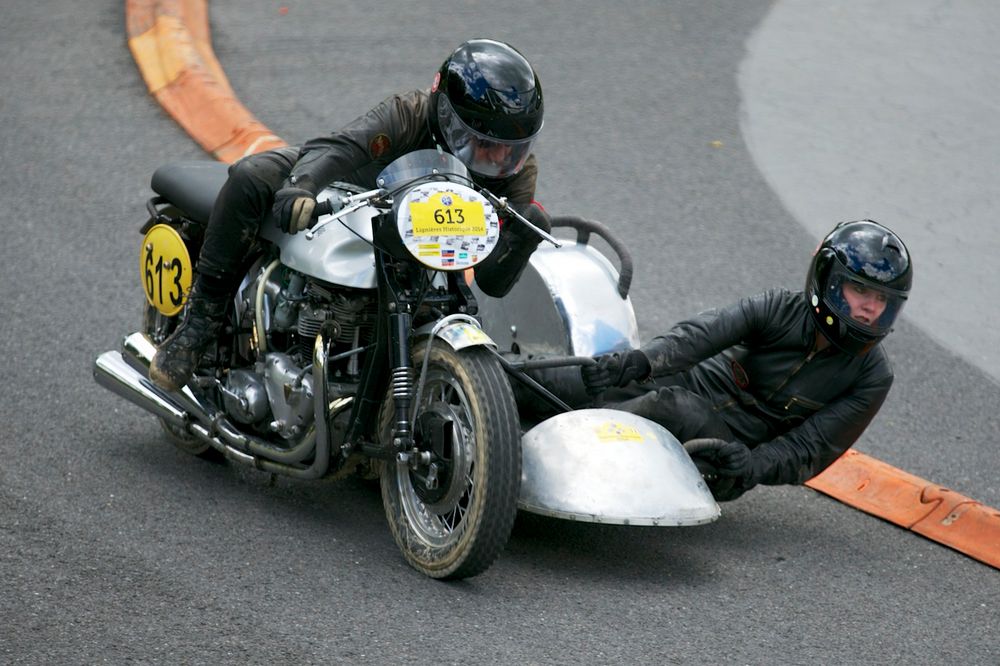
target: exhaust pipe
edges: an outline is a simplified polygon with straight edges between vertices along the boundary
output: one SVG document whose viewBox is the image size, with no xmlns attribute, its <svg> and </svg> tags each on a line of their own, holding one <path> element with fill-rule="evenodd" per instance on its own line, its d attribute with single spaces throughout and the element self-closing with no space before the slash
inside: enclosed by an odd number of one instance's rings
<svg viewBox="0 0 1000 666">
<path fill-rule="evenodd" d="M 186 387 L 175 393 L 167 393 L 148 380 L 148 369 L 157 349 L 145 334 L 138 332 L 127 335 L 122 344 L 122 352 L 106 351 L 95 362 L 93 372 L 97 383 L 130 402 L 207 442 L 231 459 L 268 471 L 309 479 L 318 478 L 327 472 L 330 460 L 330 444 L 326 427 L 326 420 L 353 403 L 351 398 L 341 398 L 328 405 L 325 384 L 326 357 L 324 344 L 317 342 L 314 359 L 314 379 L 322 389 L 323 399 L 317 403 L 317 429 L 295 448 L 284 450 L 242 433 L 211 406 L 207 405 Z M 302 468 L 296 463 L 315 452 L 313 463 Z"/>
<path fill-rule="evenodd" d="M 184 409 L 129 364 L 118 351 L 108 351 L 103 353 L 96 359 L 93 370 L 94 376 L 97 383 L 123 398 L 161 418 L 174 426 L 187 429 L 192 420 Z"/>
<path fill-rule="evenodd" d="M 165 391 L 148 380 L 148 368 L 157 349 L 145 334 L 138 332 L 129 335 L 123 340 L 121 352 L 109 351 L 102 353 L 95 362 L 93 370 L 94 377 L 98 384 L 139 407 L 192 434 L 210 444 L 228 457 L 254 466 L 258 460 L 250 453 L 231 446 L 217 436 L 213 431 L 223 430 L 222 435 L 228 434 L 227 422 L 222 419 L 213 418 L 212 412 L 186 386 L 176 393 Z"/>
<path fill-rule="evenodd" d="M 198 424 L 209 425 L 213 423 L 212 412 L 185 387 L 176 393 L 169 392 L 155 385 L 148 377 L 149 367 L 156 352 L 155 346 L 145 334 L 136 331 L 123 339 L 121 352 L 107 351 L 95 361 L 94 374 L 96 381 L 116 394 L 158 416 L 197 435 L 205 433 L 204 428 L 195 428 Z"/>
<path fill-rule="evenodd" d="M 190 404 L 182 406 L 172 396 L 153 384 L 147 377 L 149 357 L 145 361 L 145 369 L 142 365 L 143 356 L 131 353 L 124 354 L 114 351 L 106 351 L 96 359 L 93 370 L 96 382 L 119 396 L 169 423 L 194 435 L 220 451 L 228 458 L 245 464 L 256 465 L 257 459 L 228 445 L 213 434 L 198 421 L 198 416 L 208 420 L 207 414 L 201 413 L 193 417 L 188 410 L 196 406 Z M 139 333 L 127 337 L 122 347 L 127 351 L 142 350 L 142 345 L 128 345 L 137 336 L 146 339 Z"/>
</svg>

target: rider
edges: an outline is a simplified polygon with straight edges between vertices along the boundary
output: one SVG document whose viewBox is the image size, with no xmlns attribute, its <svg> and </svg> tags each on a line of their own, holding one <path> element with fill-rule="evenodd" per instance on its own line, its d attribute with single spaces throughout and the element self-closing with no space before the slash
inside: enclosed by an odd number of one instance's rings
<svg viewBox="0 0 1000 666">
<path fill-rule="evenodd" d="M 683 442 L 719 500 L 732 500 L 756 485 L 802 484 L 823 470 L 855 443 L 879 410 L 893 382 L 893 372 L 880 342 L 889 332 L 906 300 L 912 283 L 912 267 L 908 251 L 898 235 L 871 219 L 840 223 L 823 239 L 812 259 L 803 293 L 774 289 L 721 309 L 710 310 L 678 324 L 640 349 L 596 356 L 597 364 L 582 369 L 584 384 L 592 397 L 607 389 L 605 406 L 632 412 L 660 423 Z"/>
<path fill-rule="evenodd" d="M 338 131 L 294 147 L 286 147 L 246 157 L 232 165 L 211 214 L 199 258 L 198 272 L 177 330 L 159 347 L 148 372 L 155 384 L 174 391 L 188 382 L 204 352 L 219 333 L 227 305 L 237 288 L 246 259 L 268 214 L 272 213 L 284 231 L 292 234 L 310 227 L 317 193 L 336 180 L 374 190 L 376 175 L 395 158 L 417 149 L 440 147 L 465 163 L 475 181 L 499 196 L 506 197 L 516 211 L 545 232 L 551 227 L 547 214 L 534 200 L 538 165 L 531 148 L 543 123 L 542 89 L 534 69 L 522 55 L 507 43 L 477 38 L 461 44 L 442 64 L 429 91 L 416 90 L 392 96 Z M 477 284 L 488 295 L 501 296 L 511 290 L 541 239 L 525 225 L 512 220 L 502 226 L 498 247 L 475 269 Z"/>
</svg>

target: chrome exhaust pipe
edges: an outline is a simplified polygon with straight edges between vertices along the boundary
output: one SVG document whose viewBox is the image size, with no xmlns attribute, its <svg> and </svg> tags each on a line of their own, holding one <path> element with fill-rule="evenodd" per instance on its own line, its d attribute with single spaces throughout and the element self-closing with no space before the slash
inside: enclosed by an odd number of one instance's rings
<svg viewBox="0 0 1000 666">
<path fill-rule="evenodd" d="M 171 424 L 205 441 L 233 460 L 253 465 L 255 458 L 247 452 L 236 449 L 220 439 L 213 431 L 217 429 L 212 417 L 201 403 L 186 387 L 177 393 L 166 392 L 148 380 L 148 368 L 157 349 L 145 334 L 136 331 L 123 340 L 121 352 L 107 351 L 100 355 L 95 362 L 93 372 L 96 382 L 121 397 Z"/>
<path fill-rule="evenodd" d="M 124 337 L 122 344 L 122 356 L 129 365 L 139 372 L 148 376 L 148 372 L 152 359 L 156 352 L 156 347 L 146 335 L 140 332 L 136 332 Z"/>
<path fill-rule="evenodd" d="M 319 478 L 328 471 L 330 460 L 330 444 L 326 426 L 327 419 L 350 405 L 352 399 L 341 399 L 326 408 L 328 395 L 317 404 L 317 429 L 293 449 L 284 450 L 241 432 L 222 414 L 199 398 L 188 386 L 170 394 L 154 385 L 148 378 L 148 372 L 156 347 L 145 333 L 136 332 L 124 337 L 121 353 L 108 350 L 95 361 L 94 374 L 98 383 L 125 399 L 206 441 L 232 459 L 264 470 L 301 478 Z M 314 380 L 325 389 L 325 341 L 320 335 L 314 355 Z M 314 461 L 304 468 L 296 464 L 315 452 Z"/>
<path fill-rule="evenodd" d="M 187 430 L 191 420 L 188 412 L 157 387 L 145 376 L 128 364 L 119 352 L 108 351 L 103 353 L 96 359 L 93 370 L 94 377 L 98 384 L 108 389 L 117 395 L 163 419 L 170 424 Z"/>
<path fill-rule="evenodd" d="M 93 372 L 97 383 L 130 402 L 201 439 L 220 451 L 228 458 L 244 464 L 254 465 L 256 461 L 254 457 L 228 446 L 201 424 L 195 421 L 187 411 L 179 405 L 167 394 L 153 384 L 142 371 L 136 369 L 133 363 L 128 362 L 129 357 L 114 351 L 107 351 L 100 355 L 95 362 Z"/>
</svg>

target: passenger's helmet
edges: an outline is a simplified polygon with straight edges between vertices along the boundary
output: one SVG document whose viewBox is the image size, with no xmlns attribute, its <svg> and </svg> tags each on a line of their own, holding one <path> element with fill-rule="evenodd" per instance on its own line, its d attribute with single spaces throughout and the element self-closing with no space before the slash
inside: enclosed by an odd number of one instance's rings
<svg viewBox="0 0 1000 666">
<path fill-rule="evenodd" d="M 912 282 L 912 267 L 908 250 L 896 233 L 870 219 L 840 223 L 822 241 L 813 257 L 807 276 L 805 295 L 813 317 L 824 335 L 834 344 L 846 352 L 860 356 L 869 350 L 889 333 L 907 298 Z M 859 298 L 869 298 L 884 306 L 876 317 L 852 316 L 849 297 L 857 303 Z"/>
<path fill-rule="evenodd" d="M 435 139 L 446 149 L 457 157 L 475 174 L 488 178 L 504 178 L 515 174 L 523 167 L 543 122 L 543 106 L 542 91 L 537 75 L 526 59 L 508 44 L 487 39 L 475 39 L 463 43 L 445 60 L 436 76 L 431 90 L 429 124 Z"/>
</svg>

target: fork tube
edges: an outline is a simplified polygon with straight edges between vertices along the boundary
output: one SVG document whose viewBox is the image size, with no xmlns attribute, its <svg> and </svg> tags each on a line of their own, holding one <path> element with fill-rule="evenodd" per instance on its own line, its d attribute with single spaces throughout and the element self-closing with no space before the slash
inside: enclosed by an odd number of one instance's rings
<svg viewBox="0 0 1000 666">
<path fill-rule="evenodd" d="M 409 334 L 411 326 L 411 317 L 408 312 L 394 313 L 389 316 L 391 343 L 391 392 L 393 397 L 394 413 L 393 443 L 397 451 L 411 448 L 413 435 L 409 416 L 410 408 L 414 395 L 416 373 L 411 364 L 409 345 Z"/>
</svg>

